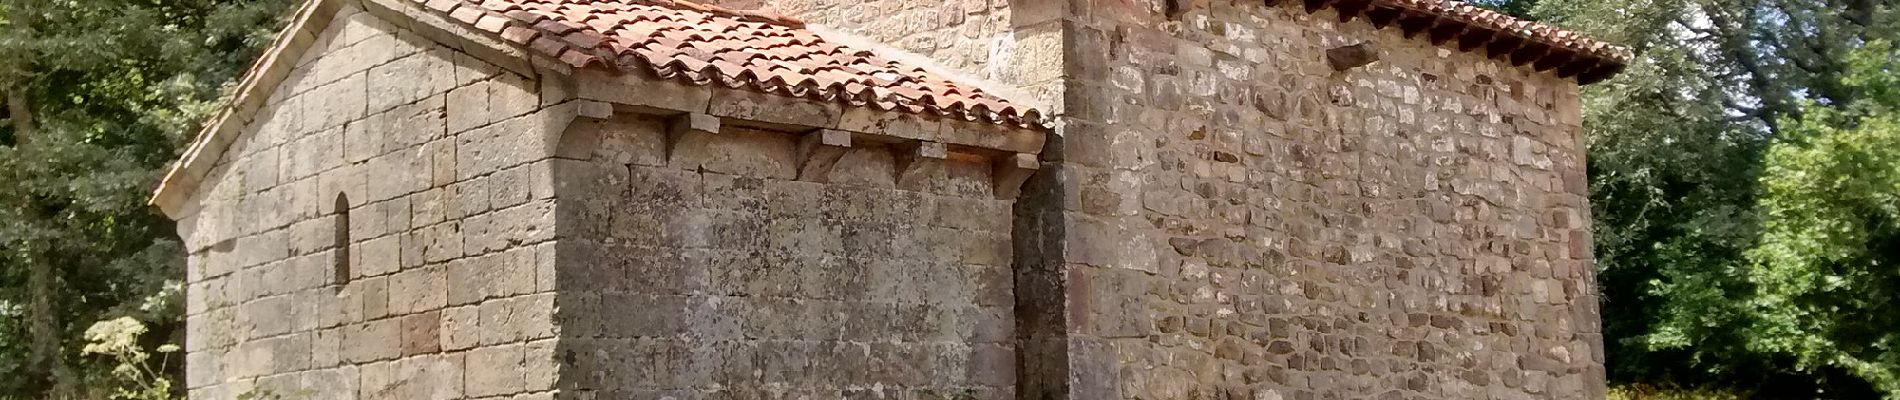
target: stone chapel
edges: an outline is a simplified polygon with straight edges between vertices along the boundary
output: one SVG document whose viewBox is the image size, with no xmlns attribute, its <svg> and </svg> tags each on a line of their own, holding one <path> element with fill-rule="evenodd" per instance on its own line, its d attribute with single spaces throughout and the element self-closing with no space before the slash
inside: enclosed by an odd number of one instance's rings
<svg viewBox="0 0 1900 400">
<path fill-rule="evenodd" d="M 1578 90 L 1621 71 L 1631 56 L 1621 47 L 1446 0 L 308 0 L 156 191 L 151 201 L 174 219 L 188 251 L 186 385 L 192 399 L 608 400 L 613 399 L 985 399 L 1074 400 L 1595 399 L 1605 391 Z"/>
</svg>

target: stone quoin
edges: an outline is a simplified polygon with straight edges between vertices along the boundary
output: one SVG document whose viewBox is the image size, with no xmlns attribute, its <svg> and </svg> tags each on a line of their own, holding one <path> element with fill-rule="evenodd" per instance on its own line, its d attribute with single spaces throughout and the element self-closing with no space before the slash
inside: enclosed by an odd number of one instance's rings
<svg viewBox="0 0 1900 400">
<path fill-rule="evenodd" d="M 1578 90 L 1620 72 L 1631 56 L 1623 48 L 1450 0 L 309 0 L 240 84 L 232 104 L 214 117 L 153 194 L 152 202 L 173 218 L 188 251 L 186 383 L 191 398 L 382 399 L 1188 399 L 1233 400 L 1603 398 L 1605 387 Z"/>
</svg>

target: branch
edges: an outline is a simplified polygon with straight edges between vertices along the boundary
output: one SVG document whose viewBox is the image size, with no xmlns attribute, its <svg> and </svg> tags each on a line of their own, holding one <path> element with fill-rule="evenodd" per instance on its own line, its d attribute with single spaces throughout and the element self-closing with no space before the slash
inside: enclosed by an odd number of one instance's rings
<svg viewBox="0 0 1900 400">
<path fill-rule="evenodd" d="M 1771 130 L 1775 129 L 1774 120 L 1781 116 L 1799 118 L 1800 112 L 1791 105 L 1786 98 L 1789 94 L 1778 88 L 1767 69 L 1762 58 L 1746 40 L 1736 40 L 1732 39 L 1720 41 L 1721 51 L 1734 59 L 1736 66 L 1747 73 L 1746 82 L 1753 90 L 1753 96 L 1761 101 L 1763 109 L 1761 118 L 1768 123 Z M 1733 26 L 1737 21 L 1731 20 L 1729 15 L 1717 12 L 1708 12 L 1712 23 L 1717 26 Z M 1747 31 L 1746 27 L 1737 27 L 1738 30 Z"/>
</svg>

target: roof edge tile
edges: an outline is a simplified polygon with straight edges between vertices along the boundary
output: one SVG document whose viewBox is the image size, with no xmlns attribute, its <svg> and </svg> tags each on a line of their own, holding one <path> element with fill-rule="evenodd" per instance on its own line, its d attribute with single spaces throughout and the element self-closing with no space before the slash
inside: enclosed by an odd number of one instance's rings
<svg viewBox="0 0 1900 400">
<path fill-rule="evenodd" d="M 1580 33 L 1486 9 L 1458 0 L 1297 0 L 1307 13 L 1315 13 L 1324 9 L 1335 9 L 1341 22 L 1363 18 L 1378 28 L 1397 27 L 1408 39 L 1424 33 L 1434 45 L 1451 47 L 1460 51 L 1477 53 L 1518 66 L 1528 66 L 1541 71 L 1552 72 L 1563 78 L 1576 78 L 1580 84 L 1591 84 L 1608 78 L 1623 70 L 1633 56 L 1629 49 L 1589 37 Z M 1290 0 L 1263 0 L 1269 6 L 1277 6 Z"/>
</svg>

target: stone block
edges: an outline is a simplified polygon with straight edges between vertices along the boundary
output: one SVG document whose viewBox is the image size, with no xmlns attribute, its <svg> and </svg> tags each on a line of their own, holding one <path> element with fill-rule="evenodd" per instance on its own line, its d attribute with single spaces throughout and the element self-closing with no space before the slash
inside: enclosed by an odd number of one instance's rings
<svg viewBox="0 0 1900 400">
<path fill-rule="evenodd" d="M 487 178 L 490 198 L 489 205 L 497 209 L 503 209 L 522 204 L 533 198 L 531 179 L 530 175 L 536 167 L 532 165 L 524 165 L 495 172 Z"/>
<path fill-rule="evenodd" d="M 380 319 L 342 327 L 344 334 L 342 355 L 346 362 L 359 364 L 373 361 L 394 359 L 401 356 L 401 328 L 399 319 Z"/>
<path fill-rule="evenodd" d="M 287 152 L 283 166 L 284 171 L 281 175 L 288 179 L 302 179 L 340 166 L 344 163 L 343 152 L 344 129 L 333 129 L 311 133 L 298 138 L 285 146 L 296 150 Z"/>
<path fill-rule="evenodd" d="M 225 367 L 219 357 L 209 351 L 192 351 L 185 354 L 185 379 L 184 386 L 189 389 L 195 389 L 204 388 L 220 382 L 226 377 Z"/>
<path fill-rule="evenodd" d="M 555 389 L 559 379 L 558 371 L 562 371 L 562 363 L 556 340 L 540 340 L 524 344 L 524 390 L 537 392 Z"/>
<path fill-rule="evenodd" d="M 398 270 L 401 265 L 401 244 L 399 236 L 385 236 L 363 241 L 351 245 L 350 254 L 352 258 L 350 263 L 352 279 L 370 276 L 380 276 L 389 274 Z"/>
<path fill-rule="evenodd" d="M 314 331 L 312 339 L 310 352 L 311 364 L 313 368 L 330 368 L 344 365 L 343 350 L 344 329 L 329 328 Z"/>
<path fill-rule="evenodd" d="M 630 76 L 618 77 L 595 73 L 579 73 L 580 79 L 598 82 L 603 84 L 577 85 L 579 98 L 637 107 L 680 112 L 700 112 L 707 109 L 711 96 L 711 90 L 703 86 L 678 85 L 669 81 Z"/>
<path fill-rule="evenodd" d="M 463 255 L 463 238 L 459 222 L 451 221 L 416 229 L 416 243 L 421 244 L 423 259 L 428 263 L 444 262 L 459 257 Z"/>
<path fill-rule="evenodd" d="M 320 107 L 309 107 L 305 109 L 306 113 L 298 120 L 300 124 L 296 132 L 314 132 L 330 128 L 341 127 L 347 122 L 358 120 L 366 115 L 367 83 L 366 75 L 360 72 L 349 75 L 334 82 L 317 87 L 301 95 L 301 101 L 324 105 Z"/>
<path fill-rule="evenodd" d="M 388 315 L 388 292 L 387 279 L 383 277 L 372 277 L 368 278 L 351 280 L 348 289 L 349 297 L 359 311 L 354 317 L 361 320 L 377 319 Z"/>
<path fill-rule="evenodd" d="M 450 355 L 432 355 L 406 358 L 392 362 L 379 363 L 372 367 L 362 367 L 364 397 L 374 399 L 413 399 L 448 400 L 465 398 L 463 392 L 465 378 L 466 362 L 462 354 Z"/>
<path fill-rule="evenodd" d="M 769 133 L 757 132 L 735 132 L 730 130 L 707 140 L 701 153 L 693 154 L 691 149 L 680 149 L 686 154 L 676 154 L 671 157 L 675 168 L 690 168 L 697 166 L 708 171 L 736 175 L 778 179 L 795 179 L 797 163 L 796 146 L 791 138 Z"/>
<path fill-rule="evenodd" d="M 538 82 L 529 78 L 513 73 L 499 73 L 488 87 L 490 91 L 489 98 L 489 111 L 493 120 L 498 121 L 516 117 L 526 115 L 538 109 L 540 105 L 540 95 Z"/>
<path fill-rule="evenodd" d="M 503 120 L 456 134 L 456 173 L 459 180 L 466 180 L 514 166 L 542 160 L 555 155 L 559 142 L 559 130 L 551 128 L 546 124 L 557 122 L 552 112 L 534 114 Z"/>
<path fill-rule="evenodd" d="M 345 162 L 354 164 L 367 162 L 372 159 L 385 154 L 385 142 L 388 138 L 388 132 L 378 129 L 374 117 L 360 121 L 355 121 L 345 124 L 343 131 L 343 154 Z"/>
<path fill-rule="evenodd" d="M 552 337 L 554 330 L 554 294 L 540 294 L 485 301 L 479 305 L 480 322 L 482 333 L 482 344 L 508 343 Z"/>
<path fill-rule="evenodd" d="M 836 128 L 843 131 L 872 133 L 912 140 L 939 140 L 938 136 L 943 130 L 943 122 L 939 119 L 923 116 L 901 113 L 890 113 L 868 108 L 849 107 L 842 110 Z"/>
<path fill-rule="evenodd" d="M 453 88 L 447 93 L 446 102 L 446 129 L 449 134 L 456 135 L 493 122 L 490 106 L 490 84 L 487 80 Z"/>
<path fill-rule="evenodd" d="M 669 149 L 666 128 L 657 118 L 624 115 L 610 119 L 578 119 L 569 126 L 558 153 L 560 157 L 581 160 L 592 160 L 622 165 L 627 164 L 650 166 L 664 166 Z"/>
<path fill-rule="evenodd" d="M 479 397 L 516 394 L 527 391 L 525 370 L 527 366 L 525 358 L 525 344 L 511 344 L 476 348 L 466 353 L 466 362 L 470 365 L 482 367 L 468 369 L 465 376 L 464 393 L 470 396 Z"/>
<path fill-rule="evenodd" d="M 417 146 L 447 137 L 446 114 L 446 97 L 441 94 L 432 94 L 407 103 L 401 104 L 382 112 L 370 115 L 363 123 L 366 131 L 385 136 L 384 145 L 386 150 L 396 150 Z"/>
<path fill-rule="evenodd" d="M 309 371 L 301 374 L 302 393 L 306 393 L 313 399 L 346 399 L 356 396 L 358 392 L 358 385 L 361 379 L 358 368 L 354 366 L 343 366 Z"/>
<path fill-rule="evenodd" d="M 517 248 L 503 252 L 453 261 L 447 266 L 449 304 L 458 305 L 472 304 L 487 299 L 502 298 L 534 293 L 536 285 L 537 255 L 533 248 Z"/>
<path fill-rule="evenodd" d="M 405 270 L 389 277 L 389 311 L 394 314 L 410 314 L 441 309 L 447 305 L 448 281 L 447 267 L 439 265 L 430 267 Z"/>
<path fill-rule="evenodd" d="M 430 49 L 426 51 L 405 56 L 388 63 L 372 67 L 368 70 L 369 98 L 368 108 L 372 113 L 418 102 L 449 90 L 455 86 L 452 61 L 445 57 L 452 53 L 445 50 Z"/>
<path fill-rule="evenodd" d="M 481 336 L 479 306 L 464 306 L 444 309 L 441 313 L 441 327 L 437 330 L 440 337 L 440 345 L 443 350 L 455 351 L 472 348 L 481 343 Z"/>
<path fill-rule="evenodd" d="M 400 324 L 401 353 L 405 356 L 432 353 L 440 351 L 440 328 L 442 324 L 441 312 L 433 311 L 401 317 Z"/>
<path fill-rule="evenodd" d="M 808 129 L 817 128 L 829 128 L 837 126 L 841 109 L 837 104 L 828 102 L 817 102 L 751 91 L 718 89 L 712 91 L 706 113 L 719 117 Z"/>
<path fill-rule="evenodd" d="M 427 183 L 430 188 L 441 188 L 457 182 L 459 164 L 455 140 L 445 138 L 429 141 L 421 146 L 421 153 L 427 157 L 430 175 Z"/>
<path fill-rule="evenodd" d="M 280 160 L 278 148 L 273 147 L 255 152 L 249 155 L 247 159 L 239 161 L 246 167 L 241 171 L 244 177 L 244 185 L 247 191 L 253 192 L 266 190 L 277 186 L 279 182 Z"/>
<path fill-rule="evenodd" d="M 884 148 L 876 147 L 861 147 L 844 152 L 836 163 L 821 177 L 813 177 L 813 181 L 820 181 L 831 184 L 824 187 L 853 187 L 884 188 L 895 187 L 897 175 L 895 171 L 897 162 L 896 154 Z"/>
<path fill-rule="evenodd" d="M 293 320 L 285 317 L 292 315 L 295 305 L 291 296 L 272 296 L 251 301 L 238 306 L 239 318 L 252 323 L 248 337 L 255 338 L 269 337 L 290 333 L 292 328 Z"/>
<path fill-rule="evenodd" d="M 1122 225 L 1113 221 L 1097 220 L 1079 220 L 1072 222 L 1068 230 L 1076 237 L 1069 245 L 1068 258 L 1073 262 L 1099 266 L 1137 270 L 1151 273 L 1157 271 L 1158 265 L 1157 244 L 1153 243 L 1141 229 L 1134 229 L 1135 225 Z"/>
<path fill-rule="evenodd" d="M 629 310 L 644 310 L 638 313 L 610 313 L 599 316 L 601 333 L 613 337 L 636 338 L 658 338 L 671 337 L 686 333 L 688 298 L 684 296 L 636 294 L 608 294 L 601 297 L 598 310 L 624 309 Z"/>
</svg>

